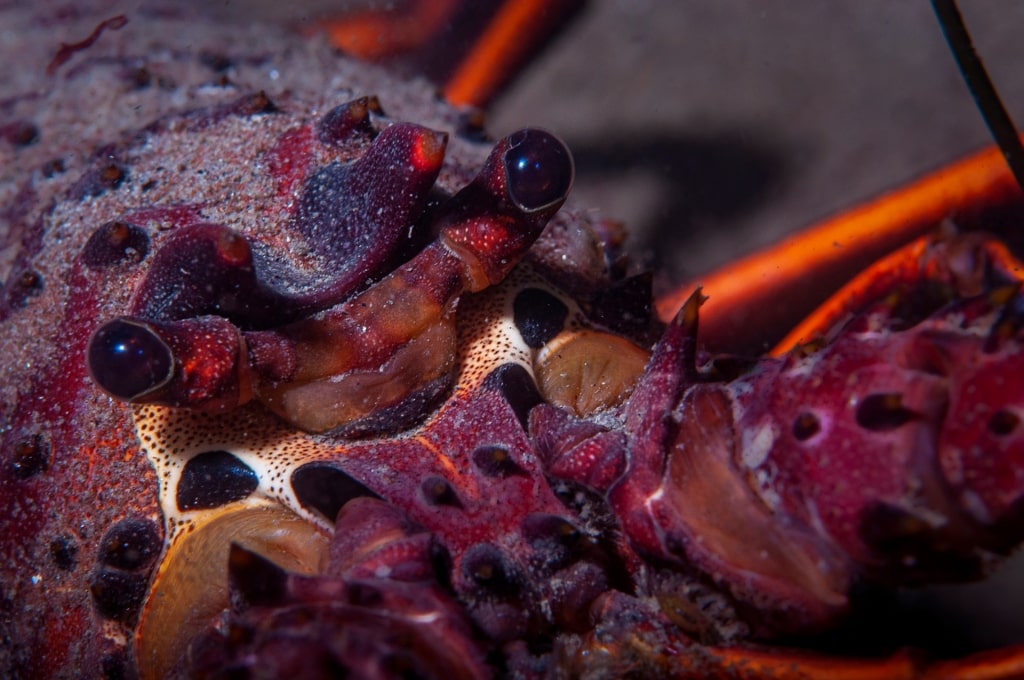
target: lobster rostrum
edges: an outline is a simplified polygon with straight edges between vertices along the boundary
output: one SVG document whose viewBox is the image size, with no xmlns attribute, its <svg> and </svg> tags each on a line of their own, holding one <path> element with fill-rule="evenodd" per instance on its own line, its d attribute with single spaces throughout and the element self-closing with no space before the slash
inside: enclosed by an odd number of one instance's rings
<svg viewBox="0 0 1024 680">
<path fill-rule="evenodd" d="M 574 178 L 571 152 L 553 133 L 529 127 L 488 143 L 470 115 L 433 100 L 429 85 L 398 83 L 390 75 L 282 33 L 261 52 L 217 61 L 213 36 L 191 36 L 198 49 L 176 50 L 175 13 L 141 12 L 96 23 L 72 15 L 56 57 L 42 40 L 22 58 L 58 80 L 2 101 L 6 144 L 4 217 L 10 231 L 2 314 L 3 491 L 1 668 L 5 676 L 210 677 L 552 677 L 685 676 L 1008 677 L 1024 665 L 1020 648 L 935 663 L 905 653 L 853 660 L 783 647 L 840 625 L 864 589 L 981 578 L 1024 538 L 1024 474 L 1021 265 L 1003 244 L 977 233 L 928 235 L 870 268 L 766 357 L 725 355 L 698 329 L 702 315 L 715 321 L 715 282 L 661 302 L 659 322 L 649 274 L 638 273 L 622 252 L 622 228 L 563 207 Z M 125 109 L 89 121 L 65 112 L 97 87 L 124 99 Z M 985 188 L 1019 208 L 1020 194 L 1001 171 Z M 35 10 L 11 8 L 5 14 L 29 35 L 42 27 Z M 55 115 L 76 143 L 52 136 Z"/>
</svg>

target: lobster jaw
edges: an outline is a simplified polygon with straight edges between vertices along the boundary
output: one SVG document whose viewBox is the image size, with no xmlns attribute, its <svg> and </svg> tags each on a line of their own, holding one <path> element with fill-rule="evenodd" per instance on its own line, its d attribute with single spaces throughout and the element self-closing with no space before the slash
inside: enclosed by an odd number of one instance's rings
<svg viewBox="0 0 1024 680">
<path fill-rule="evenodd" d="M 268 556 L 287 568 L 306 574 L 318 572 L 326 559 L 329 539 L 323 531 L 279 506 L 244 501 L 224 508 L 187 533 L 179 533 L 168 548 L 142 614 L 136 638 L 138 658 L 150 677 L 163 677 L 183 658 L 193 637 L 210 625 L 228 604 L 228 555 L 232 545 L 240 545 Z"/>
<path fill-rule="evenodd" d="M 184 673 L 206 676 L 245 668 L 276 676 L 320 672 L 330 675 L 340 672 L 339 659 L 357 676 L 376 677 L 391 664 L 423 673 L 441 668 L 447 677 L 472 679 L 485 677 L 481 654 L 464 613 L 436 581 L 437 544 L 432 536 L 413 525 L 399 510 L 376 498 L 356 497 L 342 506 L 333 537 L 283 507 L 260 501 L 245 501 L 221 508 L 188 533 L 179 534 L 169 547 L 144 610 L 135 641 L 143 677 L 155 678 Z"/>
</svg>

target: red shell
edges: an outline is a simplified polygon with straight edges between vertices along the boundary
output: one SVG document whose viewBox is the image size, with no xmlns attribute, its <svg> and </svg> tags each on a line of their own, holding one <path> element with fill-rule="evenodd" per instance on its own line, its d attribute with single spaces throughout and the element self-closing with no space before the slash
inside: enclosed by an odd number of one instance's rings
<svg viewBox="0 0 1024 680">
<path fill-rule="evenodd" d="M 0 486 L 1 675 L 42 677 L 206 673 L 271 658 L 282 675 L 322 661 L 324 669 L 478 677 L 494 674 L 700 674 L 745 661 L 718 643 L 743 644 L 753 668 L 778 669 L 802 657 L 758 650 L 749 640 L 818 632 L 844 613 L 859 579 L 901 582 L 973 575 L 1020 539 L 1019 382 L 1019 303 L 1017 295 L 967 299 L 907 329 L 849 329 L 817 353 L 765 360 L 726 379 L 698 365 L 696 300 L 666 329 L 652 329 L 648 278 L 626 278 L 614 251 L 622 234 L 582 213 L 561 212 L 518 268 L 519 251 L 557 206 L 544 190 L 510 193 L 499 161 L 517 137 L 485 145 L 460 113 L 435 102 L 430 87 L 341 59 L 322 44 L 238 27 L 199 27 L 188 15 L 146 9 L 99 23 L 71 8 L 44 20 L 36 9 L 8 8 L 4 27 L 20 36 L 11 96 L 0 102 L 5 280 L 0 318 L 2 432 Z M 457 344 L 450 361 L 348 430 L 308 435 L 247 397 L 266 389 L 266 405 L 280 414 L 274 389 L 302 375 L 308 352 L 289 345 L 335 309 L 344 317 L 391 282 L 401 266 L 399 292 L 422 294 L 402 318 L 433 304 L 442 329 L 406 356 L 407 327 L 385 323 L 390 297 L 363 318 L 381 356 L 359 370 L 388 372 Z M 86 372 L 86 352 L 101 322 L 131 314 L 151 324 L 186 322 L 164 336 L 183 386 L 168 406 L 128 406 L 104 395 Z M 597 373 L 622 388 L 588 413 L 539 392 L 533 377 L 544 351 L 573 375 L 654 348 L 641 379 Z M 205 574 L 217 574 L 220 597 L 180 639 L 175 599 L 202 598 Z M 441 139 L 395 123 L 409 121 L 450 135 L 443 167 L 431 165 Z M 608 340 L 600 356 L 569 349 L 586 330 Z M 516 304 L 526 289 L 535 305 L 518 321 Z M 384 212 L 398 236 L 370 231 Z M 452 224 L 469 225 L 426 247 L 423 243 Z M 224 560 L 205 573 L 194 555 Z M 350 281 L 337 267 L 359 259 Z M 467 271 L 442 269 L 453 258 Z"/>
</svg>

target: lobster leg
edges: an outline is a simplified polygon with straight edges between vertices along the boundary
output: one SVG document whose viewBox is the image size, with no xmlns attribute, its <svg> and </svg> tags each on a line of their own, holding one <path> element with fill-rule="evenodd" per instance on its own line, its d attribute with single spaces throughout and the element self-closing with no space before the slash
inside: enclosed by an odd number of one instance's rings
<svg viewBox="0 0 1024 680">
<path fill-rule="evenodd" d="M 404 2 L 401 10 L 372 7 L 319 20 L 317 24 L 335 46 L 349 54 L 368 61 L 382 61 L 395 55 L 410 51 L 427 43 L 441 33 L 457 11 L 459 4 L 458 0 L 436 0 L 432 2 Z"/>
<path fill-rule="evenodd" d="M 491 101 L 514 76 L 571 17 L 584 4 L 579 0 L 519 0 L 505 3 L 445 84 L 444 96 L 451 104 L 482 107 Z"/>
<path fill-rule="evenodd" d="M 812 680 L 816 679 L 843 680 L 915 679 L 924 680 L 995 680 L 1021 677 L 1024 672 L 1024 647 L 1018 646 L 977 654 L 958 660 L 929 663 L 904 650 L 884 659 L 862 659 L 838 658 L 811 654 L 743 649 L 711 648 L 706 651 L 712 662 L 731 678 L 773 678 L 777 680 Z M 706 677 L 707 667 L 703 666 L 693 672 L 693 677 Z"/>
<path fill-rule="evenodd" d="M 694 678 L 723 677 L 739 680 L 771 678 L 775 680 L 914 680 L 995 680 L 1021 677 L 1024 667 L 1024 644 L 978 653 L 956 660 L 936 660 L 905 648 L 886 656 L 855 658 L 777 648 L 721 645 L 700 646 L 669 623 L 664 611 L 646 601 L 620 594 L 602 596 L 594 606 L 598 620 L 595 632 L 586 635 L 567 660 L 570 672 L 584 677 L 592 664 L 611 674 L 651 677 Z"/>
<path fill-rule="evenodd" d="M 1019 284 L 1024 278 L 1024 266 L 1002 243 L 978 234 L 970 234 L 946 238 L 939 236 L 922 237 L 875 263 L 859 274 L 797 326 L 773 348 L 771 355 L 781 356 L 798 345 L 811 341 L 835 328 L 837 324 L 864 309 L 871 303 L 890 296 L 896 291 L 925 283 L 938 284 L 964 297 L 976 295 L 1001 285 Z"/>
<path fill-rule="evenodd" d="M 987 652 L 982 652 L 963 659 L 938 663 L 927 668 L 921 676 L 926 680 L 997 680 L 1001 678 L 1016 678 L 1024 675 L 1024 648 L 1020 645 Z"/>
<path fill-rule="evenodd" d="M 367 60 L 394 65 L 427 77 L 442 87 L 444 99 L 457 106 L 485 108 L 585 4 L 583 0 L 506 0 L 498 2 L 460 2 L 456 0 L 413 0 L 402 4 L 399 9 L 370 9 L 321 20 L 318 24 L 335 46 L 352 55 Z"/>
<path fill-rule="evenodd" d="M 696 286 L 701 285 L 710 299 L 702 310 L 702 341 L 711 351 L 759 354 L 777 342 L 778 338 L 854 275 L 887 253 L 933 230 L 941 221 L 954 217 L 958 226 L 966 230 L 985 229 L 987 224 L 1012 221 L 1024 211 L 1024 199 L 998 149 L 992 147 L 848 213 L 835 217 L 783 242 L 683 284 L 659 299 L 657 307 L 660 318 L 670 320 Z"/>
</svg>

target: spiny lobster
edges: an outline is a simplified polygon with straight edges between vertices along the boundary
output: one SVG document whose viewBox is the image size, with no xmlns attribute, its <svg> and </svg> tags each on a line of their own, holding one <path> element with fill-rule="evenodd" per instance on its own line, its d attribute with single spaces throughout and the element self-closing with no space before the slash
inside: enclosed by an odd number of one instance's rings
<svg viewBox="0 0 1024 680">
<path fill-rule="evenodd" d="M 5 261 L 10 264 L 3 289 L 2 648 L 5 677 L 1008 677 L 1022 668 L 1020 648 L 932 664 L 905 653 L 860 660 L 793 650 L 793 640 L 816 636 L 841 622 L 863 589 L 980 576 L 1018 543 L 1022 531 L 1020 263 L 999 243 L 972 233 L 918 241 L 853 280 L 838 300 L 774 349 L 772 357 L 739 356 L 722 352 L 723 326 L 738 312 L 721 277 L 658 303 L 665 323 L 656 320 L 649 275 L 635 272 L 622 251 L 622 228 L 574 210 L 560 210 L 574 177 L 570 151 L 551 132 L 528 128 L 486 143 L 473 116 L 433 101 L 425 83 L 401 83 L 385 72 L 268 30 L 257 48 L 246 44 L 247 28 L 221 27 L 208 35 L 173 9 L 140 9 L 128 15 L 8 7 L 25 80 L 10 79 L 3 102 Z M 955 182 L 981 186 L 967 198 L 954 197 L 917 220 L 951 216 L 962 227 L 1019 213 L 1020 192 L 988 154 L 953 172 Z M 910 187 L 902 196 L 917 197 L 941 179 Z M 105 99 L 85 117 L 73 105 Z"/>
</svg>

